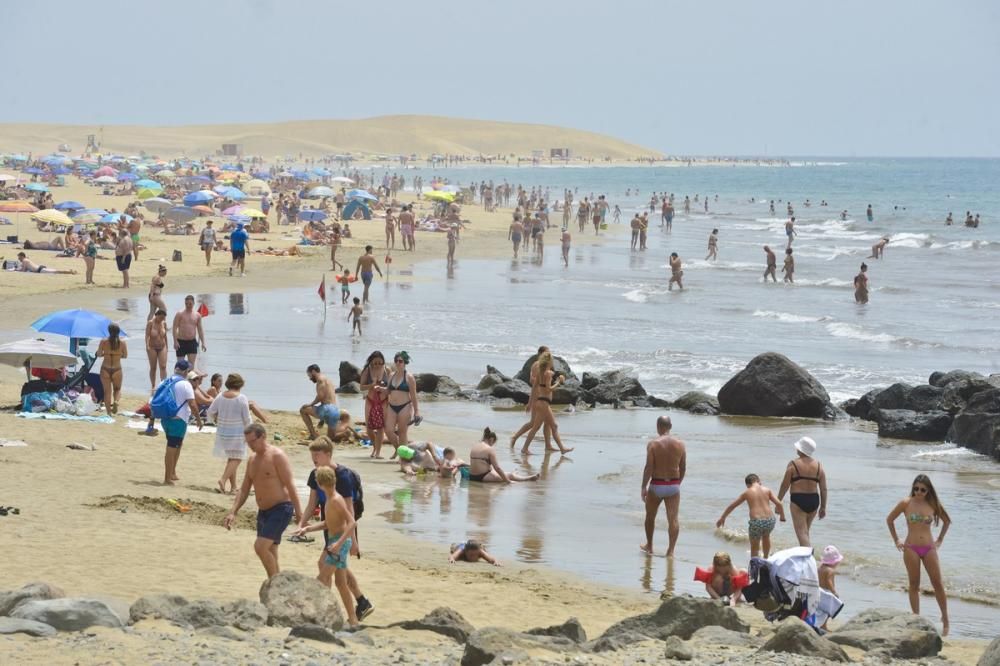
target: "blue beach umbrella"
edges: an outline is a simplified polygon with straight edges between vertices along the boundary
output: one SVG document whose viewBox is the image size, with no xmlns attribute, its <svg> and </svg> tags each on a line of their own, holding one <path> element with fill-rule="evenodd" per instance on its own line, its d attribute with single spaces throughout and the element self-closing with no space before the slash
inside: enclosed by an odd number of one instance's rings
<svg viewBox="0 0 1000 666">
<path fill-rule="evenodd" d="M 186 223 L 198 217 L 199 213 L 198 211 L 186 206 L 178 206 L 173 208 L 172 208 L 162 215 L 163 217 L 168 220 L 179 223 Z"/>
<path fill-rule="evenodd" d="M 71 309 L 54 312 L 44 316 L 32 323 L 31 327 L 36 331 L 76 338 L 105 338 L 108 334 L 108 326 L 113 321 L 98 313 L 82 309 Z M 123 329 L 120 337 L 128 337 Z"/>
<path fill-rule="evenodd" d="M 25 189 L 29 191 L 42 192 L 48 192 L 48 186 L 42 183 L 30 183 L 25 186 Z"/>
<path fill-rule="evenodd" d="M 27 156 L 19 154 L 9 156 L 11 160 L 17 162 L 25 162 L 28 160 Z"/>
<path fill-rule="evenodd" d="M 139 177 L 133 173 L 120 173 L 118 176 L 118 180 L 121 182 L 136 181 Z"/>
<path fill-rule="evenodd" d="M 377 197 L 364 190 L 354 189 L 347 192 L 347 197 L 355 199 L 365 199 L 369 200 L 376 201 L 379 199 Z"/>
<path fill-rule="evenodd" d="M 122 213 L 109 213 L 100 219 L 98 222 L 102 224 L 117 224 L 123 217 L 127 224 L 133 220 L 132 216 Z"/>
<path fill-rule="evenodd" d="M 163 189 L 162 185 L 158 182 L 150 179 L 142 179 L 135 182 L 135 187 L 138 189 L 157 189 L 161 190 Z"/>
<path fill-rule="evenodd" d="M 309 209 L 304 210 L 300 210 L 297 216 L 299 220 L 310 221 L 321 221 L 327 218 L 327 214 L 321 210 Z"/>
<path fill-rule="evenodd" d="M 186 195 L 183 199 L 183 203 L 187 206 L 192 206 L 211 202 L 215 200 L 216 196 L 213 192 L 206 190 L 199 190 Z"/>
<path fill-rule="evenodd" d="M 90 223 L 97 223 L 110 213 L 103 209 L 85 209 L 71 213 L 70 216 L 75 223 L 83 224 Z"/>
<path fill-rule="evenodd" d="M 64 175 L 72 173 L 72 170 L 64 166 L 57 166 L 51 169 L 51 173 L 54 175 Z"/>
<path fill-rule="evenodd" d="M 69 200 L 57 203 L 54 207 L 56 210 L 67 211 L 73 211 L 82 210 L 87 207 L 76 201 Z"/>
<path fill-rule="evenodd" d="M 29 167 L 24 169 L 24 173 L 36 175 L 44 174 L 46 171 L 38 167 Z"/>
</svg>

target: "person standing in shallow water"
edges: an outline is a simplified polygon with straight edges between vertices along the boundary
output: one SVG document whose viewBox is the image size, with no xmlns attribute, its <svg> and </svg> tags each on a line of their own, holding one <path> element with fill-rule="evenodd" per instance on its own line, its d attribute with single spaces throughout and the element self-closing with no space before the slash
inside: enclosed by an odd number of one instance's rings
<svg viewBox="0 0 1000 666">
<path fill-rule="evenodd" d="M 783 269 L 784 276 L 783 281 L 785 282 L 794 284 L 794 280 L 793 278 L 795 267 L 792 248 L 786 248 Z"/>
<path fill-rule="evenodd" d="M 766 256 L 766 266 L 763 277 L 765 284 L 769 275 L 774 283 L 776 283 L 776 277 L 775 273 L 776 269 L 776 255 L 768 245 L 763 246 Z"/>
<path fill-rule="evenodd" d="M 778 495 L 779 501 L 783 501 L 785 494 L 790 492 L 790 511 L 799 546 L 811 546 L 810 533 L 812 522 L 817 516 L 822 520 L 825 516 L 828 497 L 826 476 L 821 464 L 813 457 L 817 447 L 815 441 L 808 437 L 803 437 L 793 444 L 798 457 L 788 463 Z"/>
<path fill-rule="evenodd" d="M 712 230 L 712 231 L 708 239 L 708 253 L 705 260 L 717 260 L 718 229 L 716 228 Z"/>
<path fill-rule="evenodd" d="M 671 271 L 671 277 L 668 283 L 668 291 L 672 291 L 673 284 L 676 283 L 681 291 L 683 290 L 682 275 L 683 277 L 682 263 L 677 252 L 675 252 L 670 255 L 669 264 Z"/>
<path fill-rule="evenodd" d="M 860 272 L 854 277 L 855 297 L 856 303 L 861 304 L 867 304 L 869 299 L 869 290 L 867 272 L 868 267 L 866 263 L 861 263 Z"/>
<path fill-rule="evenodd" d="M 943 583 L 938 552 L 951 523 L 950 517 L 941 504 L 928 476 L 921 474 L 916 476 L 912 484 L 911 493 L 896 505 L 886 519 L 889 531 L 898 550 L 902 552 L 909 582 L 908 591 L 912 613 L 920 614 L 920 575 L 921 562 L 928 575 L 940 609 L 943 626 L 942 636 L 947 636 L 949 632 L 949 622 L 947 606 L 947 595 Z M 896 533 L 895 522 L 900 515 L 904 515 L 908 529 L 905 541 L 900 541 Z M 931 527 L 943 524 L 935 541 Z"/>
<path fill-rule="evenodd" d="M 671 435 L 672 422 L 669 417 L 660 416 L 656 423 L 658 436 L 648 442 L 641 488 L 641 498 L 645 506 L 645 530 L 646 542 L 639 548 L 648 555 L 653 555 L 653 536 L 656 518 L 661 502 L 665 505 L 668 524 L 668 544 L 667 557 L 673 556 L 679 534 L 679 520 L 680 488 L 686 473 L 686 448 L 681 440 Z"/>
</svg>

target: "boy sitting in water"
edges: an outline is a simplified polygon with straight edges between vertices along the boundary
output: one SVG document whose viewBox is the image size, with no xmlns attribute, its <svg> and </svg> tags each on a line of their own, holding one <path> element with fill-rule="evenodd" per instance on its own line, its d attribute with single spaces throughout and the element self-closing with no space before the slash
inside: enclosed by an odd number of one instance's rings
<svg viewBox="0 0 1000 666">
<path fill-rule="evenodd" d="M 757 557 L 763 544 L 763 557 L 768 558 L 771 548 L 770 535 L 775 526 L 775 518 L 769 503 L 773 503 L 782 523 L 786 520 L 782 504 L 770 489 L 761 485 L 759 477 L 755 474 L 748 474 L 745 479 L 747 489 L 728 506 L 716 524 L 717 528 L 722 528 L 728 515 L 743 502 L 747 502 L 749 511 L 748 532 L 751 543 L 751 557 Z"/>
<path fill-rule="evenodd" d="M 449 562 L 451 564 L 457 561 L 463 561 L 473 563 L 481 560 L 485 561 L 494 566 L 502 566 L 500 562 L 490 555 L 481 544 L 473 540 L 468 540 L 466 543 L 452 544 L 450 549 Z"/>
<path fill-rule="evenodd" d="M 344 499 L 336 490 L 336 472 L 330 467 L 322 466 L 315 469 L 315 481 L 327 498 L 324 506 L 325 520 L 297 530 L 296 534 L 300 536 L 310 531 L 327 530 L 325 565 L 334 568 L 334 581 L 348 615 L 349 623 L 352 628 L 357 628 L 359 624 L 354 604 L 354 599 L 348 585 L 348 565 L 350 552 L 353 542 L 351 537 L 355 532 L 356 522 L 352 514 L 348 509 Z"/>
<path fill-rule="evenodd" d="M 444 478 L 452 478 L 460 472 L 461 468 L 469 466 L 469 463 L 457 458 L 456 453 L 453 448 L 448 447 L 443 450 L 442 461 L 439 467 L 440 476 Z"/>
</svg>

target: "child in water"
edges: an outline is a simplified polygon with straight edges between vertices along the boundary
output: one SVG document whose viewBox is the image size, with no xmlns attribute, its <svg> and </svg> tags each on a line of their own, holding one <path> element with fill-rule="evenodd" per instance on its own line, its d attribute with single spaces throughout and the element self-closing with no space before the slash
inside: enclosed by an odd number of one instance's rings
<svg viewBox="0 0 1000 666">
<path fill-rule="evenodd" d="M 481 544 L 473 540 L 469 540 L 465 543 L 453 544 L 450 549 L 449 563 L 452 564 L 458 561 L 463 561 L 472 563 L 477 562 L 481 559 L 494 566 L 502 566 L 501 563 L 486 551 Z"/>
<path fill-rule="evenodd" d="M 457 458 L 455 450 L 449 447 L 444 449 L 442 457 L 442 461 L 439 467 L 439 473 L 442 478 L 452 478 L 460 472 L 461 468 L 469 466 L 469 463 Z"/>
<path fill-rule="evenodd" d="M 742 589 L 748 582 L 747 573 L 734 567 L 729 554 L 724 552 L 717 552 L 713 558 L 713 563 L 710 570 L 696 570 L 696 579 L 705 583 L 706 590 L 711 598 L 722 600 L 730 606 L 735 606 L 742 595 Z"/>
<path fill-rule="evenodd" d="M 751 543 L 751 557 L 757 557 L 763 545 L 763 552 L 762 557 L 767 558 L 771 550 L 770 535 L 776 524 L 775 514 L 771 509 L 770 504 L 774 504 L 775 510 L 783 523 L 786 520 L 782 503 L 777 499 L 772 490 L 762 485 L 759 478 L 756 474 L 748 474 L 745 479 L 746 490 L 737 497 L 725 510 L 715 525 L 722 528 L 728 515 L 742 503 L 747 502 L 749 511 L 748 532 Z"/>
<path fill-rule="evenodd" d="M 818 572 L 819 584 L 820 588 L 829 592 L 839 598 L 835 585 L 835 580 L 837 573 L 836 568 L 844 559 L 842 555 L 834 545 L 829 545 L 824 548 Z M 821 627 L 823 630 L 827 630 L 828 617 Z"/>
<path fill-rule="evenodd" d="M 361 316 L 363 313 L 363 309 L 360 303 L 360 298 L 354 296 L 353 301 L 353 306 L 349 312 L 348 317 L 349 322 L 353 316 L 352 333 L 353 334 L 356 329 L 358 337 L 362 336 L 361 326 Z"/>
<path fill-rule="evenodd" d="M 346 304 L 350 296 L 350 282 L 355 281 L 351 277 L 350 270 L 345 268 L 342 276 L 337 277 L 337 281 L 341 283 L 342 300 L 342 304 Z"/>
</svg>

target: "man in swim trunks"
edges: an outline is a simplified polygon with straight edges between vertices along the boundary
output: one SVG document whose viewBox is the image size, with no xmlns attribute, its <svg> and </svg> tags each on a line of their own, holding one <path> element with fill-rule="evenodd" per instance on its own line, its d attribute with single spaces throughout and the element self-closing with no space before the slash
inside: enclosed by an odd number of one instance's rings
<svg viewBox="0 0 1000 666">
<path fill-rule="evenodd" d="M 364 286 L 362 303 L 366 305 L 369 301 L 369 289 L 373 279 L 373 269 L 378 272 L 380 277 L 384 275 L 377 263 L 376 259 L 373 255 L 373 246 L 367 245 L 365 248 L 365 254 L 359 257 L 357 264 L 355 273 L 360 275 Z"/>
<path fill-rule="evenodd" d="M 254 423 L 245 428 L 244 437 L 253 455 L 249 458 L 243 483 L 230 511 L 223 521 L 223 525 L 228 531 L 236 521 L 236 515 L 253 489 L 258 507 L 257 522 L 257 537 L 254 544 L 254 550 L 265 569 L 268 579 L 280 572 L 278 549 L 283 533 L 295 516 L 300 516 L 302 512 L 289 459 L 283 450 L 268 443 L 266 430 L 262 424 Z"/>
<path fill-rule="evenodd" d="M 312 402 L 301 407 L 300 414 L 308 430 L 310 441 L 319 437 L 310 417 L 316 417 L 320 424 L 326 423 L 328 431 L 328 436 L 332 438 L 334 429 L 338 423 L 340 412 L 336 399 L 335 388 L 332 381 L 321 373 L 320 367 L 315 363 L 307 367 L 307 376 L 316 386 L 316 396 Z"/>
<path fill-rule="evenodd" d="M 194 296 L 189 294 L 185 298 L 185 306 L 183 310 L 175 314 L 172 327 L 172 334 L 174 341 L 174 347 L 178 359 L 186 358 L 193 369 L 199 349 L 199 340 L 201 352 L 207 351 L 202 324 L 202 316 L 194 310 Z"/>
<path fill-rule="evenodd" d="M 118 270 L 122 273 L 123 283 L 122 288 L 129 288 L 129 269 L 132 261 L 133 243 L 126 229 L 119 230 L 119 237 L 115 249 L 115 257 Z"/>
<path fill-rule="evenodd" d="M 763 248 L 766 254 L 766 268 L 763 277 L 765 283 L 769 274 L 772 278 L 772 282 L 776 283 L 776 277 L 775 273 L 776 269 L 776 255 L 766 244 Z"/>
<path fill-rule="evenodd" d="M 679 521 L 680 487 L 686 473 L 686 449 L 683 442 L 670 434 L 672 423 L 668 416 L 660 416 L 657 420 L 658 437 L 649 441 L 647 445 L 647 453 L 641 488 L 641 496 L 646 508 L 645 525 L 646 543 L 641 546 L 641 550 L 649 555 L 653 554 L 653 535 L 656 517 L 661 501 L 665 504 L 668 523 L 668 535 L 669 541 L 667 557 L 673 556 L 679 532 Z"/>
</svg>

